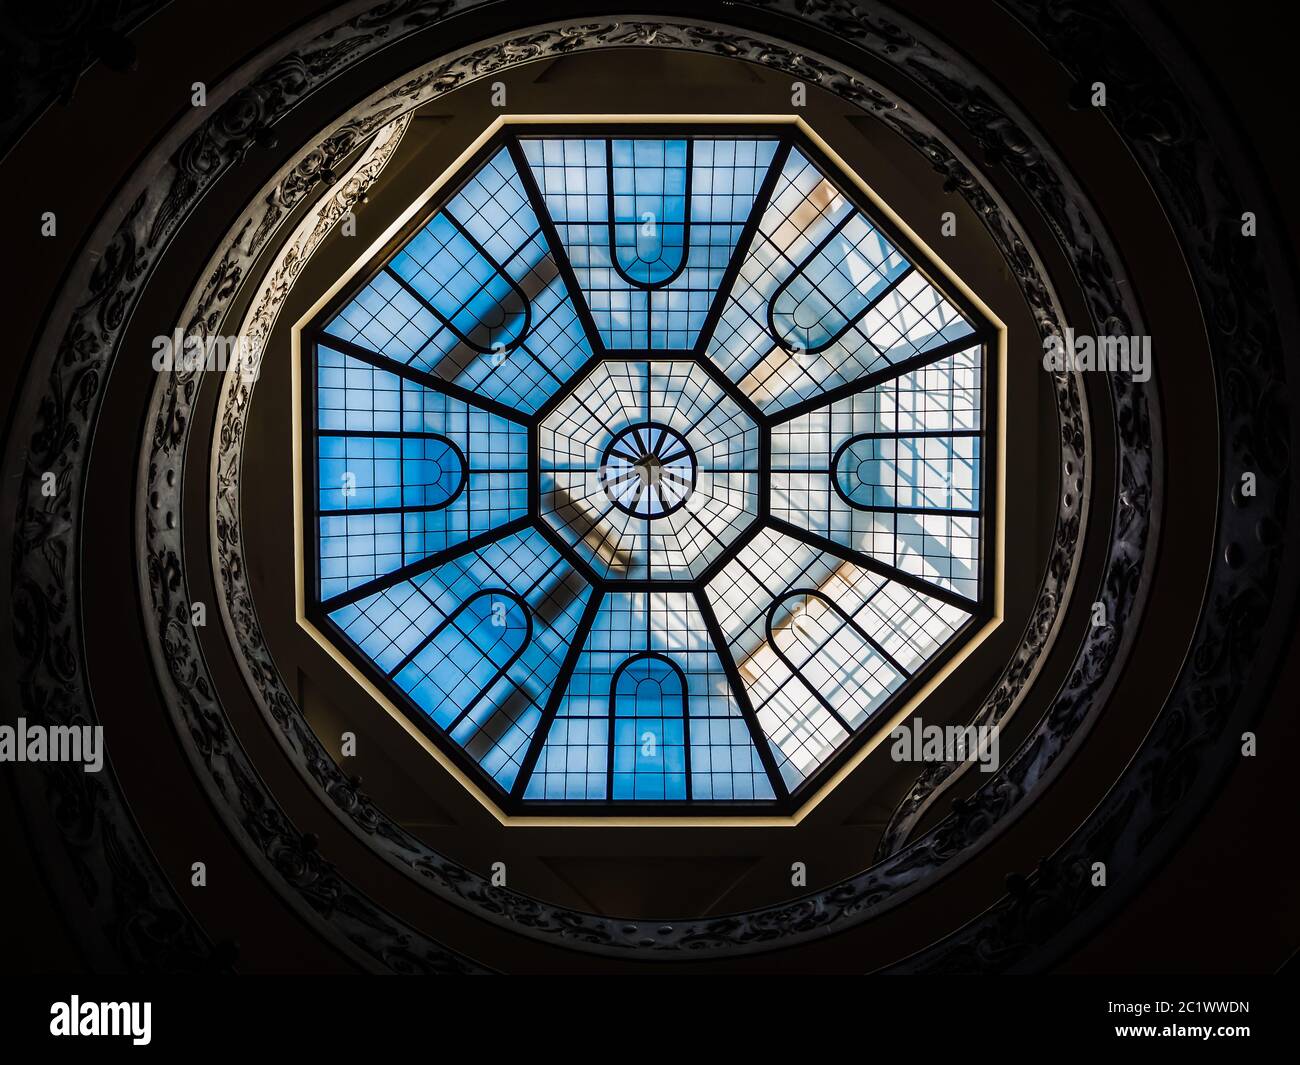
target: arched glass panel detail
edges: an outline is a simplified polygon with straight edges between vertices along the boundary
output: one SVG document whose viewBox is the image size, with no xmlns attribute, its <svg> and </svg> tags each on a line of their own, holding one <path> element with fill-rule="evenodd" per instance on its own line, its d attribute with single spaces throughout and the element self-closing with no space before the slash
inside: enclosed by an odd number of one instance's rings
<svg viewBox="0 0 1300 1065">
<path fill-rule="evenodd" d="M 842 180 L 836 181 L 806 146 L 796 145 L 777 161 L 782 168 L 708 344 L 707 354 L 768 414 L 789 413 L 803 405 L 905 361 L 914 360 L 975 334 L 973 320 L 938 288 L 900 248 L 901 237 L 886 235 L 879 219 L 870 219 Z"/>
<path fill-rule="evenodd" d="M 532 635 L 532 617 L 526 602 L 508 589 L 495 588 L 474 592 L 391 669 L 390 675 L 441 727 L 452 732 L 472 711 L 491 688 L 521 656 Z"/>
<path fill-rule="evenodd" d="M 380 266 L 365 286 L 324 322 L 323 333 L 351 355 L 388 360 L 427 384 L 442 384 L 528 414 L 533 411 L 591 356 L 591 348 L 555 250 L 549 243 L 510 146 L 495 147 L 467 182 L 389 259 Z"/>
<path fill-rule="evenodd" d="M 602 344 L 609 349 L 692 349 L 698 340 L 766 179 L 779 143 L 776 137 L 740 133 L 726 136 L 578 138 L 560 135 L 528 137 L 521 146 L 588 308 Z"/>
<path fill-rule="evenodd" d="M 763 530 L 707 585 L 706 593 L 776 767 L 786 787 L 795 792 L 873 719 L 887 701 L 900 695 L 920 669 L 973 618 L 976 609 L 939 590 L 909 587 L 905 575 L 890 576 L 847 560 L 816 544 L 776 530 Z M 794 579 L 777 586 L 787 574 Z"/>
<path fill-rule="evenodd" d="M 798 678 L 805 695 L 786 691 L 784 698 L 805 708 L 810 694 L 847 733 L 856 730 L 887 695 L 907 676 L 907 671 L 836 603 L 817 589 L 794 589 L 771 603 L 766 615 L 766 635 L 774 653 L 793 679 Z"/>
<path fill-rule="evenodd" d="M 860 509 L 905 510 L 969 514 L 978 510 L 979 438 L 975 431 L 958 434 L 909 435 L 877 433 L 854 436 L 842 445 L 833 461 L 835 485 L 848 505 Z"/>
<path fill-rule="evenodd" d="M 623 280 L 637 288 L 658 289 L 679 276 L 686 264 L 690 240 L 693 141 L 685 140 L 619 140 L 606 141 L 606 160 L 610 253 L 616 271 Z"/>
<path fill-rule="evenodd" d="M 630 747 L 633 734 L 625 724 L 619 732 L 617 710 L 636 705 L 628 700 L 644 676 L 663 676 L 664 661 L 671 661 L 685 696 L 684 711 L 670 698 L 669 709 L 683 718 L 687 731 L 682 735 L 690 800 L 747 803 L 773 800 L 774 792 L 765 762 L 766 747 L 736 696 L 705 613 L 694 595 L 679 592 L 645 593 L 608 591 L 602 598 L 530 780 L 524 797 L 536 800 L 610 800 L 611 756 L 620 735 Z M 625 677 L 624 665 L 649 660 L 661 662 Z M 663 736 L 676 742 L 676 726 L 651 729 L 661 746 Z M 641 755 L 639 742 L 636 756 L 622 756 L 634 775 Z M 670 694 L 678 690 L 666 678 L 659 691 Z M 649 762 L 649 768 L 668 764 Z"/>
<path fill-rule="evenodd" d="M 317 586 L 321 602 L 330 608 L 359 595 L 390 574 L 524 516 L 527 508 L 527 427 L 434 390 L 387 368 L 383 360 L 365 360 L 323 343 L 316 350 L 314 509 L 317 531 Z"/>
<path fill-rule="evenodd" d="M 319 442 L 321 515 L 334 515 L 393 511 L 408 508 L 437 510 L 447 506 L 463 491 L 469 471 L 463 455 L 453 441 L 434 433 L 421 436 L 384 435 L 358 436 L 338 431 L 324 431 Z"/>
<path fill-rule="evenodd" d="M 913 268 L 860 214 L 849 212 L 834 225 L 821 243 L 779 284 L 769 301 L 768 316 L 771 333 L 787 352 L 818 354 L 840 339 L 874 307 Z"/>
<path fill-rule="evenodd" d="M 615 673 L 610 693 L 609 792 L 615 801 L 632 799 L 681 800 L 690 799 L 690 765 L 686 679 L 680 667 L 664 654 L 645 653 L 625 661 Z"/>
<path fill-rule="evenodd" d="M 795 124 L 502 124 L 465 161 L 302 330 L 304 619 L 504 812 L 565 816 L 570 811 L 792 813 L 991 618 L 994 428 L 990 385 L 997 326 L 866 190 Z"/>
<path fill-rule="evenodd" d="M 983 350 L 974 345 L 884 382 L 844 396 L 774 426 L 772 436 L 772 515 L 796 527 L 867 555 L 975 602 L 981 596 L 984 559 L 981 547 L 986 490 L 986 413 L 982 400 Z"/>
</svg>

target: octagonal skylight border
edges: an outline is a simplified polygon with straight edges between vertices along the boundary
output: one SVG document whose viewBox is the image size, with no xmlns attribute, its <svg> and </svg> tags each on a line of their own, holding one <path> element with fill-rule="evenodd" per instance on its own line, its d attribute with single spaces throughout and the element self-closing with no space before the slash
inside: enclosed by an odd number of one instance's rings
<svg viewBox="0 0 1300 1065">
<path fill-rule="evenodd" d="M 306 551 L 306 618 L 507 812 L 790 812 L 989 619 L 993 327 L 960 290 L 937 287 L 933 266 L 795 126 L 682 122 L 672 125 L 504 126 L 358 284 L 347 285 L 306 328 L 304 519 L 316 549 Z M 604 573 L 543 519 L 541 426 L 604 364 L 640 362 L 649 367 L 685 361 L 702 370 L 757 428 L 756 513 L 731 543 L 690 572 Z M 591 417 L 599 446 L 627 429 Z M 700 537 L 710 534 L 708 513 L 692 516 Z"/>
</svg>

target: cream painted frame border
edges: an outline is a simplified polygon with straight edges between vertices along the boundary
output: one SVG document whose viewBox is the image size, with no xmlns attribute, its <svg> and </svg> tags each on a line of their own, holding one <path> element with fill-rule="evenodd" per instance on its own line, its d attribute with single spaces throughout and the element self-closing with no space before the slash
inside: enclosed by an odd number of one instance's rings
<svg viewBox="0 0 1300 1065">
<path fill-rule="evenodd" d="M 681 115 L 672 113 L 645 115 L 537 115 L 501 116 L 484 130 L 376 239 L 291 328 L 292 469 L 294 528 L 295 611 L 297 623 L 319 646 L 502 825 L 541 828 L 580 827 L 680 827 L 703 828 L 742 827 L 792 827 L 798 824 L 884 741 L 892 730 L 912 715 L 920 705 L 1004 620 L 1004 567 L 1007 332 L 1005 324 L 815 131 L 796 115 Z M 994 530 L 988 541 L 994 550 L 992 616 L 920 689 L 887 719 L 878 723 L 872 736 L 792 814 L 755 816 L 633 815 L 570 816 L 505 814 L 485 791 L 461 769 L 378 688 L 365 677 L 305 616 L 302 456 L 302 331 L 327 303 L 457 174 L 481 147 L 507 125 L 550 124 L 582 125 L 615 122 L 622 124 L 652 123 L 789 125 L 797 128 L 852 182 L 876 210 L 908 238 L 929 259 L 923 266 L 935 270 L 982 313 L 995 329 L 997 369 L 995 385 L 997 395 Z"/>
</svg>

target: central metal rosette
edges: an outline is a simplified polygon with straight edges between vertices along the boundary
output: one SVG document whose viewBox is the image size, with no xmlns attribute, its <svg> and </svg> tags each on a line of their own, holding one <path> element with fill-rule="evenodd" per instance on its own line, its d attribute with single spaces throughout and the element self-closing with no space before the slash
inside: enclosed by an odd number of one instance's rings
<svg viewBox="0 0 1300 1065">
<path fill-rule="evenodd" d="M 668 426 L 649 422 L 630 426 L 617 435 L 606 449 L 600 472 L 603 486 L 607 496 L 618 508 L 636 517 L 655 518 L 670 515 L 689 500 L 697 479 L 698 467 L 694 451 L 681 435 Z"/>
<path fill-rule="evenodd" d="M 541 423 L 538 436 L 541 515 L 601 579 L 684 581 L 697 579 L 728 545 L 748 530 L 758 516 L 760 427 L 702 364 L 689 358 L 607 359 L 578 381 Z"/>
</svg>

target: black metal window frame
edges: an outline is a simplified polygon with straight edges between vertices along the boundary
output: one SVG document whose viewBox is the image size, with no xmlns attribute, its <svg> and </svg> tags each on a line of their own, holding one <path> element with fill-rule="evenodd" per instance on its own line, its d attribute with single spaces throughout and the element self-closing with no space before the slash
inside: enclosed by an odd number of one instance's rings
<svg viewBox="0 0 1300 1065">
<path fill-rule="evenodd" d="M 865 196 L 797 125 L 780 123 L 561 123 L 506 125 L 476 151 L 456 176 L 394 234 L 303 329 L 301 351 L 309 361 L 301 380 L 305 616 L 351 665 L 386 694 L 418 728 L 508 816 L 790 816 L 877 731 L 867 722 L 795 789 L 786 788 L 705 588 L 762 529 L 771 529 L 908 588 L 967 611 L 970 615 L 936 652 L 873 712 L 872 720 L 882 721 L 941 669 L 993 617 L 994 557 L 991 549 L 996 511 L 996 470 L 1001 459 L 993 445 L 997 417 L 998 331 L 962 291 L 928 272 L 928 257 Z M 759 427 L 758 515 L 697 578 L 687 581 L 626 580 L 599 576 L 540 515 L 538 428 L 574 386 L 603 361 L 690 361 L 699 364 Z M 594 138 L 773 138 L 779 143 L 692 349 L 610 349 L 604 344 L 519 141 L 523 139 L 570 138 L 576 134 Z M 509 151 L 593 354 L 530 415 L 331 335 L 324 328 L 503 146 Z M 973 333 L 768 414 L 743 393 L 706 354 L 789 152 L 795 147 L 909 260 L 910 266 L 946 297 L 973 327 Z M 315 389 L 317 344 L 322 344 L 407 380 L 525 427 L 528 438 L 528 505 L 526 514 L 321 603 L 319 598 L 318 471 Z M 970 599 L 771 515 L 770 433 L 775 426 L 977 346 L 981 354 L 979 511 L 979 598 Z M 584 579 L 591 590 L 513 788 L 507 793 L 431 721 L 427 713 L 358 650 L 328 615 L 341 607 L 528 528 L 538 530 Z M 640 592 L 679 591 L 692 593 L 776 796 L 775 800 L 708 800 L 702 801 L 524 800 L 523 793 L 606 593 L 613 590 Z M 774 603 L 802 593 L 793 586 L 774 598 Z M 842 494 L 833 465 L 827 473 L 836 491 Z"/>
</svg>

